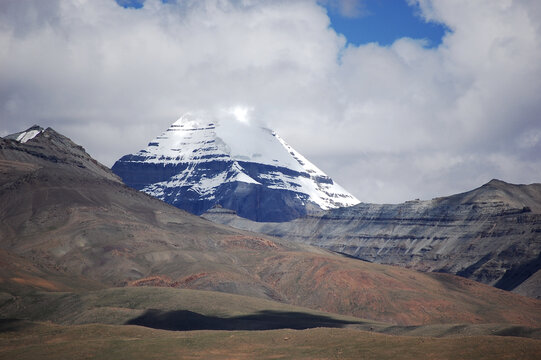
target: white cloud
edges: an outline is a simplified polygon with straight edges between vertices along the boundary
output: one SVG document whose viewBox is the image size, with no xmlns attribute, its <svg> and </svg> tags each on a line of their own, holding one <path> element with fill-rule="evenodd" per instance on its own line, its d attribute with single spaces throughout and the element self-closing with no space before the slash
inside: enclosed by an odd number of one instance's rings
<svg viewBox="0 0 541 360">
<path fill-rule="evenodd" d="M 158 0 L 147 0 L 143 9 L 123 9 L 111 0 L 41 1 L 4 0 L 0 5 L 0 132 L 6 134 L 37 123 L 54 128 L 86 147 L 92 155 L 108 165 L 124 154 L 138 150 L 186 111 L 230 108 L 241 104 L 250 110 L 250 121 L 258 121 L 278 131 L 288 142 L 362 200 L 382 202 L 434 197 L 472 188 L 495 177 L 514 182 L 541 182 L 541 119 L 541 8 L 538 1 L 477 0 L 416 0 L 425 19 L 446 24 L 453 32 L 446 35 L 438 49 L 425 49 L 421 40 L 401 39 L 386 48 L 374 44 L 351 46 L 331 29 L 327 14 L 317 1 L 207 0 L 164 4 Z"/>
<path fill-rule="evenodd" d="M 328 7 L 332 11 L 337 13 L 341 16 L 348 18 L 358 18 L 366 15 L 367 11 L 365 7 L 364 1 L 360 0 L 320 0 L 319 3 Z"/>
</svg>

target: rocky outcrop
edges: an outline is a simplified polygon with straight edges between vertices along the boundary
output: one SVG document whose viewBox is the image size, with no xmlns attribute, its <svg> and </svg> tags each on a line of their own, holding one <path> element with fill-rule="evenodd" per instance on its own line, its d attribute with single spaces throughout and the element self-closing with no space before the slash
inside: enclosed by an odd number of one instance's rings
<svg viewBox="0 0 541 360">
<path fill-rule="evenodd" d="M 54 166 L 58 172 L 68 169 L 72 174 L 86 178 L 100 178 L 122 183 L 122 181 L 107 168 L 91 157 L 82 146 L 76 144 L 68 138 L 50 128 L 44 129 L 36 125 L 25 131 L 10 135 L 0 139 L 0 161 L 4 161 L 1 166 L 6 167 L 11 163 L 11 170 L 2 172 L 0 179 L 0 184 L 17 175 L 22 168 L 26 167 L 25 171 L 35 170 L 39 168 Z"/>
<path fill-rule="evenodd" d="M 400 204 L 359 204 L 351 207 L 332 210 L 320 216 L 310 216 L 287 223 L 277 224 L 266 223 L 260 224 L 246 221 L 222 209 L 214 209 L 205 215 L 206 218 L 233 226 L 283 237 L 301 242 L 313 244 L 371 262 L 398 265 L 423 271 L 452 273 L 506 290 L 537 298 L 541 297 L 541 287 L 539 283 L 541 264 L 541 184 L 515 185 L 493 180 L 479 188 L 462 194 L 425 201 L 411 201 Z"/>
</svg>

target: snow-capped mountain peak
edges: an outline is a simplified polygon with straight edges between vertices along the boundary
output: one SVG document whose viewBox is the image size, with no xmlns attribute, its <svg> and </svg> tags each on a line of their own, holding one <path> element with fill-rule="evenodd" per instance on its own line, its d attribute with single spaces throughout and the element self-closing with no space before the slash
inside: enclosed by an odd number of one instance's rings
<svg viewBox="0 0 541 360">
<path fill-rule="evenodd" d="M 327 175 L 290 146 L 272 130 L 252 124 L 248 121 L 241 121 L 233 115 L 218 118 L 203 114 L 187 114 L 183 116 L 136 154 L 123 156 L 112 168 L 129 185 L 179 207 L 199 214 L 218 204 L 236 211 L 242 216 L 261 221 L 280 221 L 304 215 L 312 208 L 327 209 L 354 205 L 359 201 L 333 181 Z M 279 207 L 288 207 L 287 211 L 281 211 Z"/>
<path fill-rule="evenodd" d="M 21 143 L 25 143 L 30 140 L 34 138 L 38 135 L 44 131 L 44 129 L 37 125 L 35 125 L 24 131 L 12 134 L 5 136 L 6 139 L 12 139 L 17 141 Z"/>
</svg>

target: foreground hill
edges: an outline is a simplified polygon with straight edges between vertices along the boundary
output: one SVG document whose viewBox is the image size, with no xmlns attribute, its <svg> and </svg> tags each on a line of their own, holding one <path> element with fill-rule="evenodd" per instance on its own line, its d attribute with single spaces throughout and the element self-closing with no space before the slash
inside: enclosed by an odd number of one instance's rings
<svg viewBox="0 0 541 360">
<path fill-rule="evenodd" d="M 424 201 L 411 201 L 400 204 L 360 204 L 347 208 L 331 210 L 320 216 L 310 216 L 287 223 L 256 223 L 237 217 L 234 213 L 217 208 L 204 215 L 213 221 L 323 247 L 371 262 L 398 265 L 418 270 L 451 273 L 528 296 L 541 298 L 541 184 L 515 185 L 493 180 L 481 187 L 465 193 Z"/>
<path fill-rule="evenodd" d="M 351 317 L 319 312 L 272 301 L 222 293 L 171 288 L 125 287 L 86 292 L 68 293 L 39 292 L 22 297 L 0 296 L 0 316 L 9 318 L 0 321 L 0 358 L 58 358 L 60 353 L 66 358 L 132 359 L 149 358 L 270 358 L 282 357 L 311 359 L 316 358 L 437 358 L 445 359 L 462 358 L 508 358 L 535 359 L 541 348 L 541 330 L 500 324 L 480 325 L 466 325 L 392 326 Z M 15 317 L 34 321 L 8 319 Z"/>
<path fill-rule="evenodd" d="M 516 295 L 451 275 L 418 273 L 412 270 L 369 263 L 336 255 L 321 249 L 226 227 L 189 214 L 127 187 L 111 172 L 91 158 L 82 148 L 51 129 L 46 129 L 24 143 L 11 139 L 0 139 L 0 245 L 7 257 L 30 263 L 22 272 L 18 266 L 5 269 L 0 287 L 9 293 L 20 291 L 14 285 L 23 283 L 36 289 L 55 290 L 37 284 L 37 279 L 64 283 L 67 289 L 74 289 L 74 279 L 88 282 L 88 288 L 119 286 L 141 286 L 146 285 L 217 291 L 248 296 L 395 324 L 412 325 L 444 323 L 501 323 L 535 326 L 541 325 L 541 302 Z"/>
<path fill-rule="evenodd" d="M 49 322 L 65 325 L 80 325 L 96 323 L 114 325 L 131 324 L 166 330 L 184 331 L 203 330 L 237 330 L 308 329 L 320 327 L 357 329 L 395 335 L 444 337 L 451 336 L 495 335 L 500 336 L 511 336 L 541 339 L 541 328 L 532 328 L 501 323 L 483 324 L 438 324 L 414 326 L 401 326 L 332 313 L 318 311 L 269 300 L 218 292 L 160 287 L 123 287 L 89 291 L 65 292 L 40 291 L 20 296 L 0 292 L 0 317 L 7 319 L 19 319 L 28 321 Z"/>
</svg>

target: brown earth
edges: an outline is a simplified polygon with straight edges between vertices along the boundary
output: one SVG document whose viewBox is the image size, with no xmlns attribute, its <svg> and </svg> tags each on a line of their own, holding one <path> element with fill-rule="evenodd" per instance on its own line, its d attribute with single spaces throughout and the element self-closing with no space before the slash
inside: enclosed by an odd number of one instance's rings
<svg viewBox="0 0 541 360">
<path fill-rule="evenodd" d="M 451 273 L 523 295 L 541 299 L 541 184 L 517 185 L 498 180 L 493 180 L 488 183 L 468 192 L 426 201 L 409 201 L 399 204 L 372 204 L 362 203 L 351 207 L 331 210 L 285 223 L 260 223 L 241 218 L 231 211 L 223 208 L 215 208 L 202 216 L 215 222 L 239 228 L 285 238 L 296 242 L 315 245 L 371 262 L 396 265 L 423 271 Z"/>
<path fill-rule="evenodd" d="M 302 330 L 242 331 L 203 331 L 181 332 L 157 330 L 133 326 L 92 325 L 64 326 L 41 323 L 16 322 L 4 325 L 0 337 L 0 359 L 57 359 L 60 353 L 64 358 L 81 359 L 146 359 L 150 358 L 173 359 L 379 359 L 538 359 L 541 352 L 541 341 L 529 339 L 509 337 L 483 336 L 436 338 L 392 336 L 356 330 L 322 328 Z"/>
<path fill-rule="evenodd" d="M 88 156 L 83 149 L 50 129 L 23 145 L 3 138 L 0 142 L 0 173 L 5 174 L 0 182 L 0 247 L 14 256 L 22 258 L 36 268 L 30 273 L 38 278 L 23 277 L 8 268 L 0 289 L 11 293 L 16 285 L 52 290 L 54 286 L 64 289 L 50 279 L 69 279 L 73 283 L 83 279 L 90 284 L 99 283 L 103 286 L 146 285 L 170 286 L 217 291 L 279 301 L 300 306 L 393 323 L 409 325 L 445 323 L 511 323 L 529 326 L 541 326 L 541 301 L 519 296 L 471 281 L 447 275 L 422 273 L 405 269 L 368 263 L 340 256 L 318 248 L 226 227 L 186 213 L 126 187 L 107 169 Z"/>
</svg>

